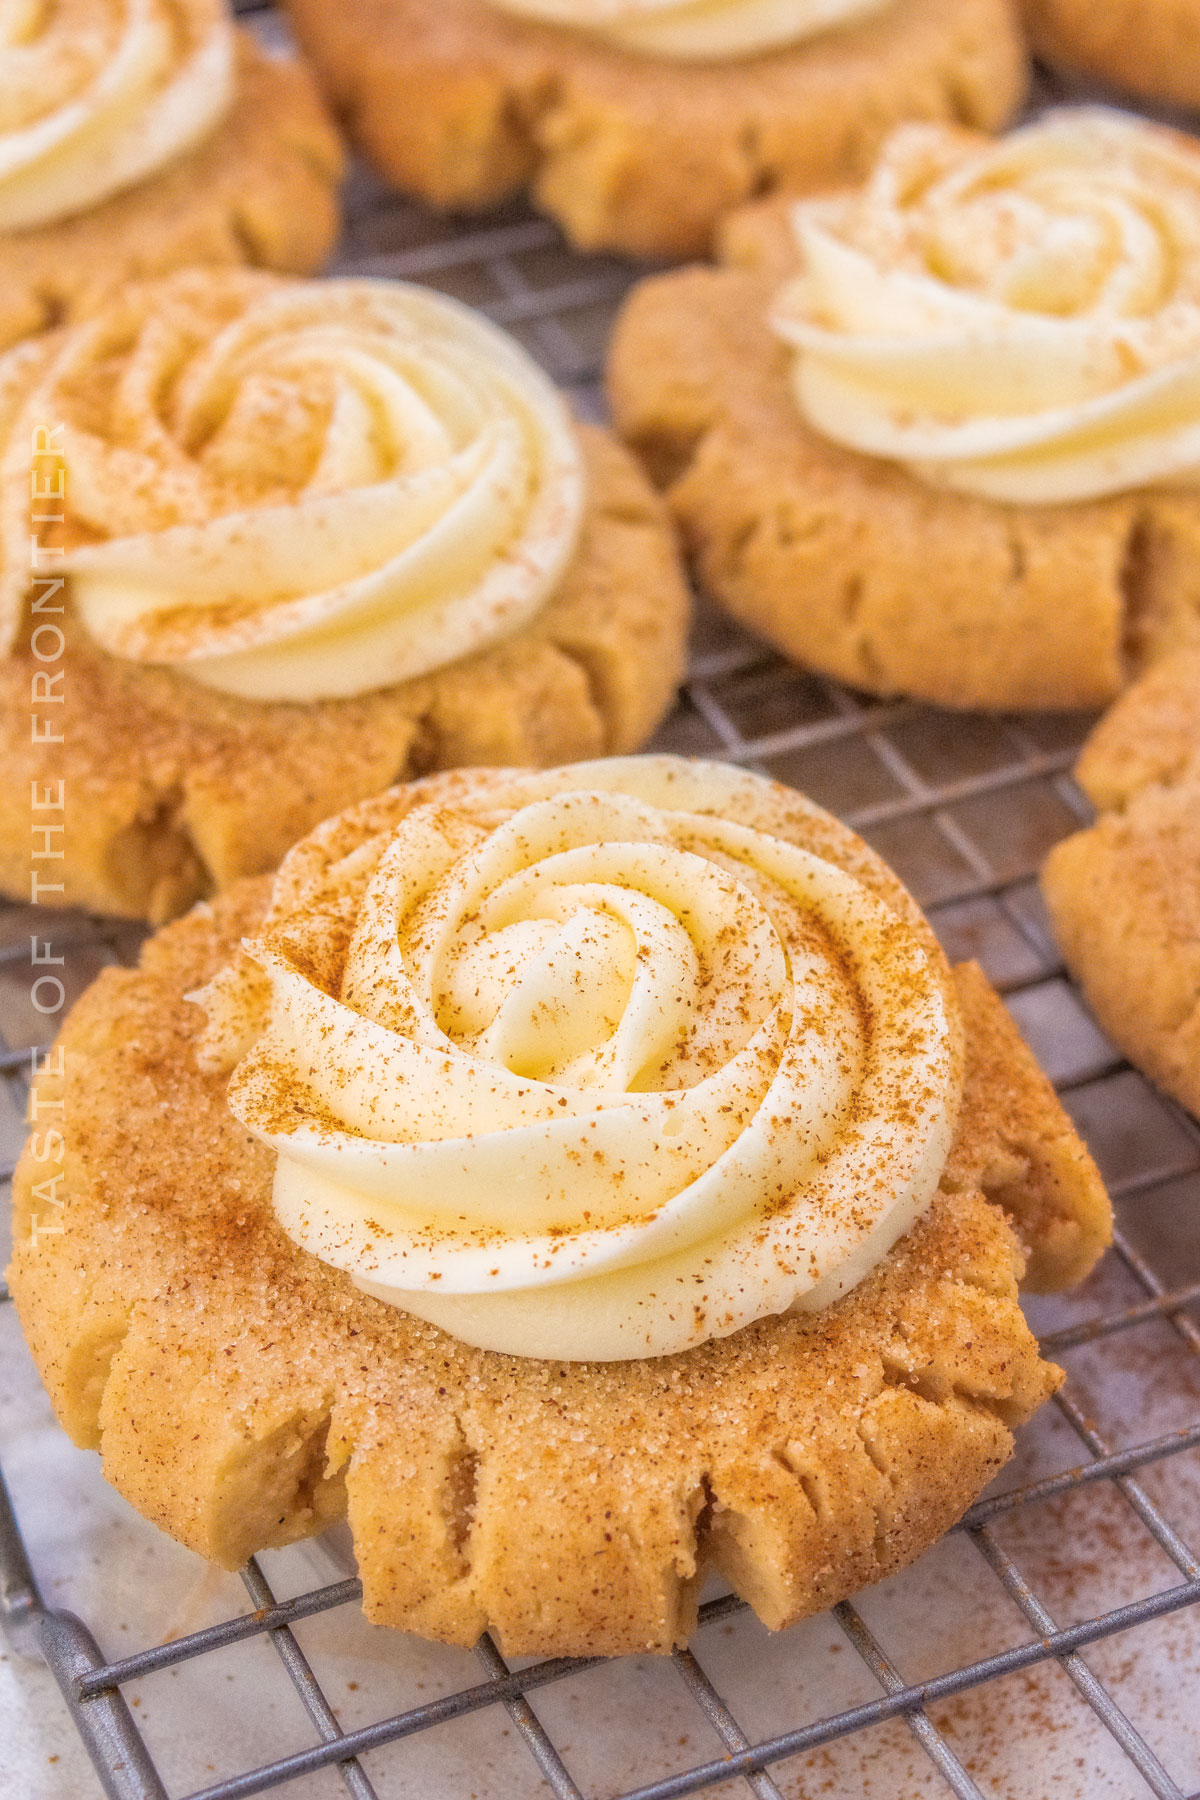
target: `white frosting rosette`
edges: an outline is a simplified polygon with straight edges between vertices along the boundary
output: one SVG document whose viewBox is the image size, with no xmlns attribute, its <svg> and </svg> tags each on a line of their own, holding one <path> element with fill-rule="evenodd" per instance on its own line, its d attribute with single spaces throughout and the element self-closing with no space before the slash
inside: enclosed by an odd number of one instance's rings
<svg viewBox="0 0 1200 1800">
<path fill-rule="evenodd" d="M 551 24 L 591 34 L 624 49 L 667 60 L 720 62 L 753 55 L 796 43 L 890 6 L 895 0 L 493 0 L 505 10 Z"/>
<path fill-rule="evenodd" d="M 0 232 L 49 224 L 84 211 L 151 176 L 208 136 L 221 122 L 233 101 L 235 37 L 224 0 L 0 0 Z"/>
<path fill-rule="evenodd" d="M 1055 112 L 997 142 L 942 126 L 905 126 L 888 141 L 870 181 L 858 194 L 797 205 L 793 216 L 803 267 L 775 304 L 774 328 L 795 351 L 794 386 L 800 409 L 819 433 L 857 450 L 897 460 L 925 480 L 1000 501 L 1041 504 L 1086 500 L 1161 483 L 1195 483 L 1200 477 L 1200 143 L 1112 110 L 1090 108 Z"/>
<path fill-rule="evenodd" d="M 208 1052 L 237 1063 L 228 1094 L 233 1114 L 277 1155 L 273 1204 L 287 1234 L 369 1292 L 488 1349 L 577 1361 L 670 1354 L 794 1306 L 820 1308 L 859 1282 L 930 1202 L 948 1154 L 959 1100 L 958 1023 L 940 955 L 914 903 L 854 835 L 794 793 L 729 766 L 644 756 L 536 772 L 486 771 L 435 777 L 342 816 L 304 842 L 283 864 L 265 927 L 240 960 L 195 998 L 209 1013 Z"/>
<path fill-rule="evenodd" d="M 385 281 L 288 282 L 252 274 L 209 270 L 133 289 L 95 320 L 68 330 L 48 365 L 43 357 L 13 421 L 0 486 L 11 568 L 27 566 L 29 431 L 47 419 L 62 422 L 70 532 L 61 563 L 74 608 L 93 640 L 116 657 L 170 667 L 213 688 L 259 700 L 307 701 L 359 694 L 427 673 L 504 638 L 527 623 L 552 593 L 575 549 L 585 501 L 581 452 L 565 407 L 548 379 L 511 338 L 469 309 L 426 289 Z"/>
</svg>

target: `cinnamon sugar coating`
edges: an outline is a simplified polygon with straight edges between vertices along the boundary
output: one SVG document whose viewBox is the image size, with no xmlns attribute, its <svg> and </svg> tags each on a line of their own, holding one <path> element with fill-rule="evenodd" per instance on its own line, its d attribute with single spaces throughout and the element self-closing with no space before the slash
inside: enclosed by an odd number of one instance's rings
<svg viewBox="0 0 1200 1800">
<path fill-rule="evenodd" d="M 271 869 L 298 838 L 329 814 L 414 774 L 463 764 L 546 765 L 640 746 L 670 705 L 680 676 L 689 604 L 669 521 L 632 459 L 604 430 L 581 426 L 591 495 L 583 533 L 565 578 L 531 624 L 490 649 L 399 685 L 355 698 L 299 704 L 245 700 L 208 689 L 167 669 L 129 663 L 100 652 L 68 616 L 60 744 L 30 742 L 30 695 L 35 666 L 24 649 L 0 661 L 0 755 L 10 778 L 0 788 L 0 890 L 22 899 L 29 895 L 29 788 L 65 781 L 67 806 L 63 903 L 157 922 L 242 876 Z"/>
<path fill-rule="evenodd" d="M 328 257 L 339 232 L 338 186 L 345 166 L 341 143 L 305 66 L 294 60 L 268 57 L 246 32 L 238 32 L 236 91 L 231 112 L 210 136 L 157 175 L 82 214 L 47 226 L 0 235 L 0 349 L 49 325 L 86 317 L 125 281 L 158 276 L 191 265 L 248 265 L 304 275 L 318 269 Z"/>
<path fill-rule="evenodd" d="M 1043 869 L 1042 886 L 1062 950 L 1105 1031 L 1157 1083 L 1200 1117 L 1200 649 L 1166 658 L 1132 687 L 1101 721 L 1084 748 L 1075 774 L 1101 815 L 1096 824 L 1056 845 Z"/>
<path fill-rule="evenodd" d="M 527 187 L 579 247 L 669 257 L 704 254 L 721 215 L 767 189 L 810 190 L 863 174 L 890 126 L 907 118 L 949 119 L 997 130 L 1018 107 L 1026 81 L 1025 55 L 1009 0 L 896 0 L 870 17 L 771 53 L 722 63 L 684 64 L 633 54 L 580 33 L 522 18 L 479 0 L 287 0 L 288 15 L 357 147 L 399 189 L 439 206 L 469 210 L 489 206 Z"/>
<path fill-rule="evenodd" d="M 1200 641 L 1200 489 L 1160 489 L 1071 504 L 1002 504 L 930 486 L 897 464 L 840 447 L 806 425 L 790 387 L 788 350 L 769 329 L 769 308 L 796 260 L 784 203 L 772 200 L 733 216 L 722 230 L 723 268 L 694 267 L 649 279 L 634 290 L 617 322 L 608 369 L 615 424 L 665 491 L 702 584 L 732 614 L 795 660 L 871 693 L 912 695 L 945 706 L 990 709 L 1098 706 L 1113 698 L 1137 670 L 1174 648 Z"/>
<path fill-rule="evenodd" d="M 1058 1371 L 1041 1361 L 1016 1301 L 1024 1237 L 1045 1284 L 1080 1276 L 1108 1241 L 1109 1211 L 1094 1168 L 979 971 L 955 974 L 967 1037 L 970 1128 L 960 1132 L 944 1186 L 921 1221 L 850 1295 L 817 1315 L 777 1317 L 674 1357 L 608 1364 L 538 1361 L 474 1350 L 355 1289 L 345 1277 L 296 1249 L 276 1223 L 270 1201 L 271 1157 L 231 1118 L 222 1073 L 204 1070 L 195 1052 L 205 1017 L 182 996 L 215 974 L 264 916 L 269 883 L 246 882 L 151 939 L 137 971 L 108 969 L 71 1014 L 39 1091 L 64 1102 L 68 1149 L 57 1207 L 30 1152 L 17 1175 L 13 1287 L 25 1330 L 59 1416 L 77 1443 L 100 1447 L 109 1479 L 150 1519 L 208 1558 L 234 1567 L 250 1552 L 311 1534 L 347 1511 L 371 1619 L 465 1645 L 488 1626 L 509 1655 L 667 1650 L 690 1634 L 704 1571 L 717 1567 L 771 1627 L 782 1627 L 897 1569 L 948 1528 L 1010 1455 L 1013 1431 L 1057 1386 Z M 62 1233 L 30 1232 L 51 1211 Z"/>
<path fill-rule="evenodd" d="M 969 1050 L 957 1137 L 943 1176 L 943 1188 L 977 1188 L 1003 1208 L 1020 1241 L 1026 1259 L 1022 1283 L 1025 1290 L 1042 1292 L 1066 1289 L 1085 1279 L 1111 1232 L 1111 1205 L 1094 1163 L 1042 1070 L 978 964 L 964 963 L 953 970 Z"/>
</svg>

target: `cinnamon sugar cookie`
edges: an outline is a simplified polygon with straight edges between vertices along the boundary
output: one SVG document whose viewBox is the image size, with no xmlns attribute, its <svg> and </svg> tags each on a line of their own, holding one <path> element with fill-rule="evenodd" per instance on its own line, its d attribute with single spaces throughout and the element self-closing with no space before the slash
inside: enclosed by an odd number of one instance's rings
<svg viewBox="0 0 1200 1800">
<path fill-rule="evenodd" d="M 1043 889 L 1062 950 L 1104 1029 L 1151 1078 L 1200 1117 L 1200 649 L 1166 658 L 1126 693 L 1103 719 L 1085 746 L 1075 774 L 1101 815 L 1096 824 L 1057 845 L 1043 870 Z"/>
<path fill-rule="evenodd" d="M 935 126 L 907 126 L 892 137 L 866 187 L 822 202 L 763 204 L 729 221 L 722 236 L 726 266 L 666 273 L 635 288 L 615 331 L 608 379 L 617 426 L 666 490 L 703 584 L 729 610 L 799 661 L 873 693 L 907 693 L 944 705 L 994 709 L 1102 705 L 1147 661 L 1200 635 L 1200 148 L 1191 140 L 1102 110 L 1056 113 L 998 143 Z M 1124 237 L 1104 225 L 1115 207 L 1139 221 Z"/>
<path fill-rule="evenodd" d="M 704 254 L 718 219 L 733 206 L 769 189 L 809 190 L 863 174 L 888 127 L 905 118 L 953 119 L 989 130 L 999 128 L 1018 106 L 1025 86 L 1025 55 L 1008 0 L 773 0 L 717 0 L 710 4 L 584 6 L 509 0 L 360 0 L 333 7 L 322 0 L 287 0 L 289 18 L 353 138 L 368 160 L 403 191 L 439 206 L 470 210 L 491 205 L 527 186 L 579 247 L 669 257 Z"/>
<path fill-rule="evenodd" d="M 339 232 L 337 189 L 344 163 L 338 137 L 307 72 L 297 61 L 268 56 L 230 22 L 222 0 L 157 0 L 141 9 L 94 8 L 94 30 L 83 32 L 77 8 L 17 8 L 11 26 L 0 20 L 0 81 L 5 104 L 0 126 L 0 348 L 48 325 L 87 314 L 123 282 L 200 264 L 248 264 L 305 274 L 323 264 Z"/>
<path fill-rule="evenodd" d="M 225 1566 L 348 1514 L 372 1619 L 460 1644 L 491 1628 L 509 1655 L 665 1650 L 689 1636 L 704 1572 L 716 1567 L 774 1628 L 826 1606 L 910 1560 L 951 1525 L 1010 1454 L 1013 1431 L 1058 1384 L 1022 1320 L 1015 1285 L 1027 1254 L 1041 1286 L 1078 1280 L 1108 1241 L 1109 1207 L 1094 1167 L 982 974 L 948 968 L 914 902 L 861 840 L 794 793 L 730 768 L 645 757 L 527 775 L 495 770 L 436 777 L 357 807 L 298 846 L 274 882 L 245 883 L 153 938 L 137 971 L 108 969 L 73 1012 L 38 1084 L 65 1130 L 64 1162 L 48 1170 L 35 1140 L 18 1170 L 13 1289 L 28 1338 L 63 1424 L 147 1518 Z"/>
<path fill-rule="evenodd" d="M 640 745 L 669 706 L 681 667 L 689 603 L 669 523 L 633 461 L 604 431 L 573 425 L 549 381 L 516 344 L 481 318 L 427 290 L 374 282 L 289 283 L 246 271 L 197 270 L 127 290 L 88 323 L 42 337 L 0 358 L 0 600 L 7 653 L 0 660 L 0 751 L 9 775 L 0 795 L 0 887 L 16 897 L 159 920 L 240 876 L 272 867 L 290 844 L 330 812 L 416 771 L 470 762 L 542 763 Z M 38 860 L 30 826 L 49 828 L 51 856 Z M 47 804 L 30 815 L 31 787 Z"/>
<path fill-rule="evenodd" d="M 1097 78 L 1148 100 L 1195 108 L 1200 106 L 1200 3 L 1196 0 L 1020 0 L 1022 15 L 1036 53 L 1044 59 Z"/>
</svg>

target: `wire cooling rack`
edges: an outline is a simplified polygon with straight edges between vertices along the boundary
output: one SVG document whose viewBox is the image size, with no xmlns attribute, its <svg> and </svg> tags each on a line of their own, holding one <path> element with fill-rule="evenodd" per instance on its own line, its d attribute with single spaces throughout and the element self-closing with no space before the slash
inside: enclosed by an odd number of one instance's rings
<svg viewBox="0 0 1200 1800">
<path fill-rule="evenodd" d="M 921 1630 L 892 1633 L 869 1595 L 773 1643 L 776 1690 L 790 1697 L 768 1720 L 719 1635 L 750 1624 L 735 1597 L 710 1598 L 692 1648 L 672 1657 L 675 1703 L 694 1706 L 706 1753 L 697 1757 L 688 1731 L 662 1748 L 651 1779 L 616 1785 L 574 1759 L 554 1692 L 565 1689 L 611 1733 L 636 1729 L 612 1710 L 611 1662 L 556 1659 L 511 1667 L 486 1635 L 475 1649 L 476 1677 L 354 1725 L 304 1635 L 313 1622 L 357 1605 L 356 1580 L 305 1585 L 281 1599 L 259 1561 L 242 1572 L 248 1605 L 207 1626 L 112 1657 L 103 1626 L 43 1599 L 15 1511 L 0 1480 L 0 1602 L 14 1648 L 49 1665 L 105 1791 L 116 1800 L 235 1800 L 259 1793 L 464 1796 L 476 1787 L 439 1781 L 436 1754 L 414 1787 L 401 1759 L 413 1740 L 499 1708 L 533 1760 L 506 1792 L 648 1800 L 714 1792 L 776 1798 L 868 1792 L 848 1750 L 910 1734 L 920 1769 L 902 1791 L 1023 1800 L 1102 1792 L 1182 1800 L 1200 1785 L 1200 1756 L 1180 1687 L 1156 1720 L 1128 1701 L 1129 1671 L 1165 1654 L 1160 1628 L 1200 1602 L 1200 1402 L 1200 1229 L 1200 1127 L 1128 1068 L 1096 1029 L 1064 973 L 1040 910 L 1034 874 L 1047 849 L 1088 815 L 1068 772 L 1088 722 L 1066 717 L 979 718 L 866 699 L 792 669 L 749 637 L 702 612 L 686 689 L 658 747 L 729 759 L 794 784 L 839 814 L 877 846 L 919 897 L 952 956 L 979 956 L 1101 1159 L 1120 1223 L 1114 1255 L 1080 1295 L 1035 1307 L 1045 1350 L 1070 1369 L 1035 1473 L 1019 1462 L 946 1541 L 966 1549 L 956 1582 L 935 1572 L 918 1595 Z M 573 256 L 550 224 L 517 207 L 466 228 L 397 202 L 360 172 L 353 178 L 340 271 L 419 279 L 482 308 L 515 333 L 569 391 L 582 414 L 600 416 L 599 371 L 613 308 L 636 272 L 616 259 Z M 198 1785 L 168 1769 L 135 1711 L 140 1684 L 168 1670 L 186 1679 L 249 1639 L 271 1644 L 309 1719 L 291 1748 Z M 32 1047 L 41 1034 L 28 1002 L 29 930 L 47 931 L 47 915 L 12 906 L 0 912 L 0 1070 L 14 1119 L 23 1114 Z M 1060 1670 L 1090 1720 L 1089 1760 L 1075 1787 L 1049 1771 L 1058 1718 L 1023 1705 L 1014 1678 L 1032 1681 Z M 53 922 L 71 996 L 106 963 L 137 956 L 138 930 L 73 915 Z M 942 1647 L 960 1644 L 964 1586 L 968 1613 L 1008 1597 L 1010 1642 L 979 1656 L 946 1656 Z M 970 1727 L 970 1708 L 990 1693 L 1009 1695 L 993 1713 L 1020 1743 L 1016 1784 Z M 1093 1604 L 1095 1566 L 1074 1588 L 1062 1569 L 1081 1536 L 1100 1548 L 1109 1604 Z M 841 1703 L 824 1704 L 816 1667 L 833 1667 L 839 1646 L 852 1651 Z M 1154 1400 L 1109 1408 L 1133 1368 Z M 1192 1676 L 1200 1675 L 1200 1610 L 1191 1619 Z M 1071 1508 L 1088 1495 L 1104 1507 L 1081 1516 Z"/>
</svg>

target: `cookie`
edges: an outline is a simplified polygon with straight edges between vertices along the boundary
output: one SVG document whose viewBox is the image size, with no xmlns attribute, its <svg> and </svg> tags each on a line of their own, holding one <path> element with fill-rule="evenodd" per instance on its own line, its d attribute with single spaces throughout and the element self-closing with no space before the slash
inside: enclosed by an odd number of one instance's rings
<svg viewBox="0 0 1200 1800">
<path fill-rule="evenodd" d="M 547 380 L 504 333 L 429 291 L 381 283 L 290 283 L 247 271 L 193 271 L 128 291 L 89 323 L 18 348 L 0 363 L 0 434 L 8 450 L 0 475 L 0 588 L 10 649 L 0 660 L 0 750 L 10 777 L 0 798 L 0 887 L 16 898 L 160 920 L 240 876 L 265 870 L 322 817 L 409 774 L 466 762 L 544 763 L 640 746 L 670 705 L 682 665 L 689 601 L 668 519 L 630 456 L 602 429 L 573 425 Z M 114 366 L 145 403 L 135 421 L 109 408 Z M 29 568 L 31 445 L 33 474 L 46 498 L 34 503 L 44 558 Z M 60 437 L 35 439 L 42 418 L 64 421 Z M 48 807 L 30 812 L 33 787 Z"/>
<path fill-rule="evenodd" d="M 1043 869 L 1042 886 L 1059 943 L 1104 1031 L 1160 1086 L 1200 1117 L 1200 651 L 1191 650 L 1164 660 L 1132 687 L 1105 716 L 1086 745 L 1075 773 L 1100 815 L 1095 825 L 1057 844 Z"/>
<path fill-rule="evenodd" d="M 238 31 L 234 43 L 234 86 L 228 110 L 205 136 L 156 171 L 84 209 L 39 225 L 4 228 L 4 188 L 0 183 L 0 348 L 53 324 L 86 316 L 126 280 L 158 276 L 189 265 L 248 265 L 299 273 L 314 271 L 326 260 L 339 232 L 338 186 L 343 172 L 343 155 L 337 135 L 306 69 L 295 60 L 267 56 L 247 33 Z"/>
<path fill-rule="evenodd" d="M 464 1645 L 488 1627 L 509 1655 L 666 1651 L 692 1631 L 702 1578 L 714 1567 L 778 1629 L 906 1563 L 952 1524 L 1011 1453 L 1013 1431 L 1058 1384 L 1019 1313 L 1016 1282 L 1028 1252 L 1044 1286 L 1078 1280 L 1109 1238 L 1109 1206 L 1093 1165 L 980 971 L 948 969 L 913 901 L 859 839 L 795 794 L 738 771 L 647 757 L 529 776 L 500 771 L 437 777 L 360 806 L 297 847 L 274 882 L 244 883 L 151 939 L 138 970 L 107 970 L 77 1006 L 38 1080 L 39 1101 L 64 1128 L 59 1165 L 35 1136 L 18 1171 L 12 1288 L 31 1347 L 63 1424 L 145 1517 L 224 1566 L 348 1516 L 372 1619 Z M 545 1147 L 523 1188 L 452 1184 L 521 1147 L 531 1129 Z M 479 1135 L 424 1141 L 426 1104 L 473 1108 Z M 566 1355 L 530 1356 L 482 1346 L 510 1330 L 514 1306 L 530 1335 L 559 1337 Z M 666 1180 L 674 1250 L 658 1264 L 645 1200 Z M 390 1073 L 372 1097 L 370 1071 L 409 1062 L 404 1121 L 384 1122 Z M 696 1121 L 738 1143 L 690 1183 Z M 565 957 L 575 976 L 570 1009 L 540 1005 L 541 980 Z M 629 1196 L 640 1118 L 667 1119 Z M 684 1030 L 656 1050 L 657 996 L 683 1009 Z M 414 1180 L 418 1208 L 451 1208 L 427 1237 L 398 1198 Z M 769 1082 L 758 1118 L 729 1120 L 744 1084 Z M 332 1009 L 315 1062 L 304 1050 L 309 1005 Z M 388 1173 L 356 1201 L 346 1184 L 383 1153 Z M 273 982 L 296 1038 L 263 1022 Z M 761 1172 L 788 1168 L 799 1186 L 780 1203 Z M 341 1144 L 332 1181 L 318 1174 L 322 1142 Z M 803 1124 L 782 1103 L 800 1069 Z M 441 1326 L 395 1301 L 396 1278 Z M 653 1356 L 630 1354 L 646 1339 L 689 1346 Z M 693 1271 L 677 1297 L 669 1273 L 681 1256 Z M 546 1256 L 539 1233 L 547 1202 L 557 1222 Z M 721 1296 L 729 1267 L 758 1273 Z M 784 937 L 796 951 L 786 973 L 775 960 Z M 577 1132 L 597 1147 L 572 1162 Z M 852 1175 L 865 1153 L 877 1179 Z M 427 1095 L 422 1070 L 445 1066 Z"/>
<path fill-rule="evenodd" d="M 616 325 L 608 373 L 615 424 L 666 492 L 702 584 L 727 610 L 801 663 L 874 694 L 909 694 L 944 706 L 994 709 L 1101 706 L 1153 658 L 1200 639 L 1200 488 L 1174 462 L 1191 414 L 1153 430 L 1133 421 L 1146 393 L 1167 379 L 1184 410 L 1200 375 L 1186 358 L 1167 370 L 1169 320 L 1200 315 L 1197 260 L 1161 243 L 1175 286 L 1137 319 L 1104 311 L 1105 283 L 1139 279 L 1091 235 L 1110 185 L 1135 194 L 1152 245 L 1154 220 L 1176 205 L 1200 227 L 1200 153 L 1190 140 L 1102 112 L 1056 115 L 997 144 L 937 127 L 906 127 L 891 139 L 867 188 L 820 203 L 762 203 L 725 223 L 722 268 L 691 268 L 651 278 L 633 291 Z M 1041 303 L 1030 287 L 1019 315 L 990 294 L 1010 277 L 997 248 L 1008 208 L 1029 237 L 1024 278 L 1045 285 Z M 1041 398 L 1048 377 L 1043 339 L 1068 372 L 1105 370 L 1099 397 Z M 1099 451 L 1081 426 L 1056 454 L 1046 421 L 1058 406 L 1058 421 L 1111 411 L 1117 420 Z M 887 321 L 917 297 L 926 323 L 889 338 Z M 842 301 L 874 322 L 835 333 L 827 320 Z M 1078 238 L 1097 254 L 1060 268 L 1055 245 Z M 923 381 L 938 386 L 946 417 L 925 416 Z M 1007 453 L 981 455 L 1001 431 Z M 1018 454 L 1022 434 L 1042 447 Z M 1120 405 L 1131 421 L 1120 439 Z"/>
<path fill-rule="evenodd" d="M 1195 0 L 1020 0 L 1022 15 L 1036 53 L 1045 60 L 1091 76 L 1150 101 L 1192 108 L 1200 106 L 1200 4 Z"/>
<path fill-rule="evenodd" d="M 579 247 L 666 258 L 705 254 L 720 216 L 766 189 L 809 190 L 861 175 L 889 126 L 904 118 L 953 118 L 986 129 L 999 129 L 1020 103 L 1026 80 L 1025 55 L 1008 0 L 896 0 L 800 43 L 725 61 L 693 62 L 640 53 L 563 26 L 515 14 L 488 0 L 363 0 L 338 8 L 313 0 L 288 0 L 288 17 L 358 149 L 398 189 L 439 207 L 471 210 L 490 206 L 527 187 Z"/>
</svg>

